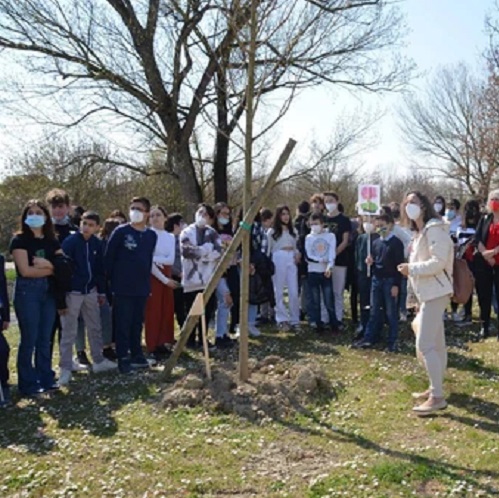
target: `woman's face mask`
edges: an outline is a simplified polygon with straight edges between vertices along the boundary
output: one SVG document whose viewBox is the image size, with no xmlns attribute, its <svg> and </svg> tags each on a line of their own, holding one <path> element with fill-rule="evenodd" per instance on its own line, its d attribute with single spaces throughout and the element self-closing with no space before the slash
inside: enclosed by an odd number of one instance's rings
<svg viewBox="0 0 499 498">
<path fill-rule="evenodd" d="M 25 224 L 31 228 L 40 228 L 44 226 L 45 222 L 45 216 L 41 214 L 30 214 L 26 216 L 25 220 Z"/>
<path fill-rule="evenodd" d="M 313 234 L 317 234 L 321 233 L 322 229 L 322 226 L 319 224 L 315 224 L 310 226 L 312 235 Z"/>
</svg>

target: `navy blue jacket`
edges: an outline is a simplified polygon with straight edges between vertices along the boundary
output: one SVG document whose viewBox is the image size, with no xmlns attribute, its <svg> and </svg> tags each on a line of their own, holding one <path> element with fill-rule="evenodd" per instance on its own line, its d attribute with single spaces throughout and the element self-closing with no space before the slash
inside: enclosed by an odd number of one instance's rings
<svg viewBox="0 0 499 498">
<path fill-rule="evenodd" d="M 150 293 L 150 288 L 152 261 L 157 239 L 156 233 L 149 228 L 142 231 L 133 228 L 129 223 L 116 227 L 107 243 L 105 255 L 105 268 L 106 276 L 110 282 L 112 295 L 147 297 Z"/>
<path fill-rule="evenodd" d="M 2 322 L 10 322 L 10 309 L 9 298 L 7 290 L 7 282 L 5 274 L 5 260 L 3 255 L 0 255 L 0 306 L 1 304 L 0 313 L 0 317 Z"/>
<path fill-rule="evenodd" d="M 102 241 L 95 236 L 90 237 L 87 241 L 80 232 L 69 235 L 62 243 L 62 247 L 64 254 L 71 258 L 73 265 L 73 272 L 71 286 L 71 291 L 87 294 L 96 287 L 99 294 L 104 294 L 105 290 L 103 248 Z"/>
<path fill-rule="evenodd" d="M 379 238 L 372 241 L 372 247 L 371 252 L 373 260 L 373 276 L 379 279 L 386 278 L 393 278 L 395 285 L 400 286 L 401 280 L 401 274 L 397 269 L 398 265 L 404 263 L 404 247 L 402 242 L 392 234 L 388 239 Z"/>
</svg>

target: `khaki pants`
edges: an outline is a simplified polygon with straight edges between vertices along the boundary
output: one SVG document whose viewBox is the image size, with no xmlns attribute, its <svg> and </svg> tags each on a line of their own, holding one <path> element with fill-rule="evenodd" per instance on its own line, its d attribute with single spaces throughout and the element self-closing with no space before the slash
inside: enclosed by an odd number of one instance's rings
<svg viewBox="0 0 499 498">
<path fill-rule="evenodd" d="M 99 363 L 103 361 L 102 350 L 103 346 L 102 335 L 102 330 L 100 318 L 100 309 L 97 298 L 98 296 L 96 290 L 87 294 L 82 294 L 70 293 L 66 295 L 67 313 L 61 316 L 61 323 L 62 329 L 60 347 L 60 369 L 71 370 L 72 366 L 72 350 L 74 346 L 77 334 L 78 323 L 78 319 L 80 312 L 86 326 L 92 359 L 94 363 Z"/>
<path fill-rule="evenodd" d="M 443 397 L 443 381 L 445 372 L 447 365 L 447 351 L 445 341 L 445 337 L 443 316 L 445 309 L 449 302 L 449 296 L 445 296 L 423 303 L 413 323 L 413 329 L 416 335 L 416 350 L 418 358 L 422 362 L 426 369 L 430 380 L 430 387 L 431 395 L 435 397 Z"/>
</svg>

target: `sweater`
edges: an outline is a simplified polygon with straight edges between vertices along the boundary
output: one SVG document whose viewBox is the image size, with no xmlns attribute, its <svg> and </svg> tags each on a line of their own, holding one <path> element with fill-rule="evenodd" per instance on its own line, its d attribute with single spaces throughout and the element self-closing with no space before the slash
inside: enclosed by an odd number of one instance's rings
<svg viewBox="0 0 499 498">
<path fill-rule="evenodd" d="M 305 237 L 305 254 L 308 265 L 308 273 L 323 273 L 333 268 L 336 255 L 336 238 L 334 234 L 326 232 L 318 234 L 310 233 Z"/>
<path fill-rule="evenodd" d="M 95 236 L 90 237 L 87 241 L 80 232 L 68 236 L 62 243 L 62 248 L 65 254 L 70 257 L 73 263 L 73 272 L 71 284 L 71 291 L 87 294 L 97 287 L 99 294 L 105 294 L 105 288 L 104 266 L 103 253 L 103 246 L 102 241 Z"/>
<path fill-rule="evenodd" d="M 159 266 L 173 266 L 175 259 L 175 236 L 172 234 L 164 230 L 159 230 L 152 228 L 152 230 L 157 234 L 157 240 L 153 256 L 153 263 L 151 269 L 152 275 L 164 284 L 168 284 L 169 280 L 160 270 Z"/>
<path fill-rule="evenodd" d="M 443 221 L 436 218 L 428 221 L 422 231 L 413 242 L 409 260 L 409 276 L 412 287 L 420 303 L 426 302 L 444 296 L 451 296 L 453 292 L 453 275 L 454 249 L 452 240 L 449 234 L 449 226 Z"/>
<path fill-rule="evenodd" d="M 182 284 L 185 293 L 204 290 L 216 267 L 221 256 L 221 240 L 219 235 L 213 228 L 208 226 L 200 228 L 195 224 L 191 224 L 184 229 L 180 235 L 180 242 L 182 266 Z"/>
<path fill-rule="evenodd" d="M 380 279 L 385 279 L 390 278 L 394 279 L 394 285 L 400 286 L 401 280 L 401 275 L 397 267 L 404 262 L 404 247 L 402 242 L 392 233 L 384 238 L 380 237 L 372 242 L 372 248 L 371 253 L 373 261 L 372 270 L 373 268 L 373 277 Z"/>
<path fill-rule="evenodd" d="M 141 232 L 128 223 L 119 226 L 114 230 L 107 244 L 104 261 L 106 275 L 110 283 L 112 293 L 116 295 L 128 296 L 145 297 L 150 294 L 151 269 L 153 260 L 153 254 L 156 246 L 157 236 L 153 230 L 147 228 Z"/>
</svg>

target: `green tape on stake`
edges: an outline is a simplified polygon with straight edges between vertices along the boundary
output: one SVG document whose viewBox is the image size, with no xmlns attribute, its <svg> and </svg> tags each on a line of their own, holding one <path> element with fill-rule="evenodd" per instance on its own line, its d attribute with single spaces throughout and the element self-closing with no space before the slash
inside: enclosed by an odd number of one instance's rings
<svg viewBox="0 0 499 498">
<path fill-rule="evenodd" d="M 240 224 L 239 224 L 242 229 L 249 231 L 251 231 L 251 227 L 252 225 L 246 222 L 242 221 L 241 220 Z"/>
</svg>

